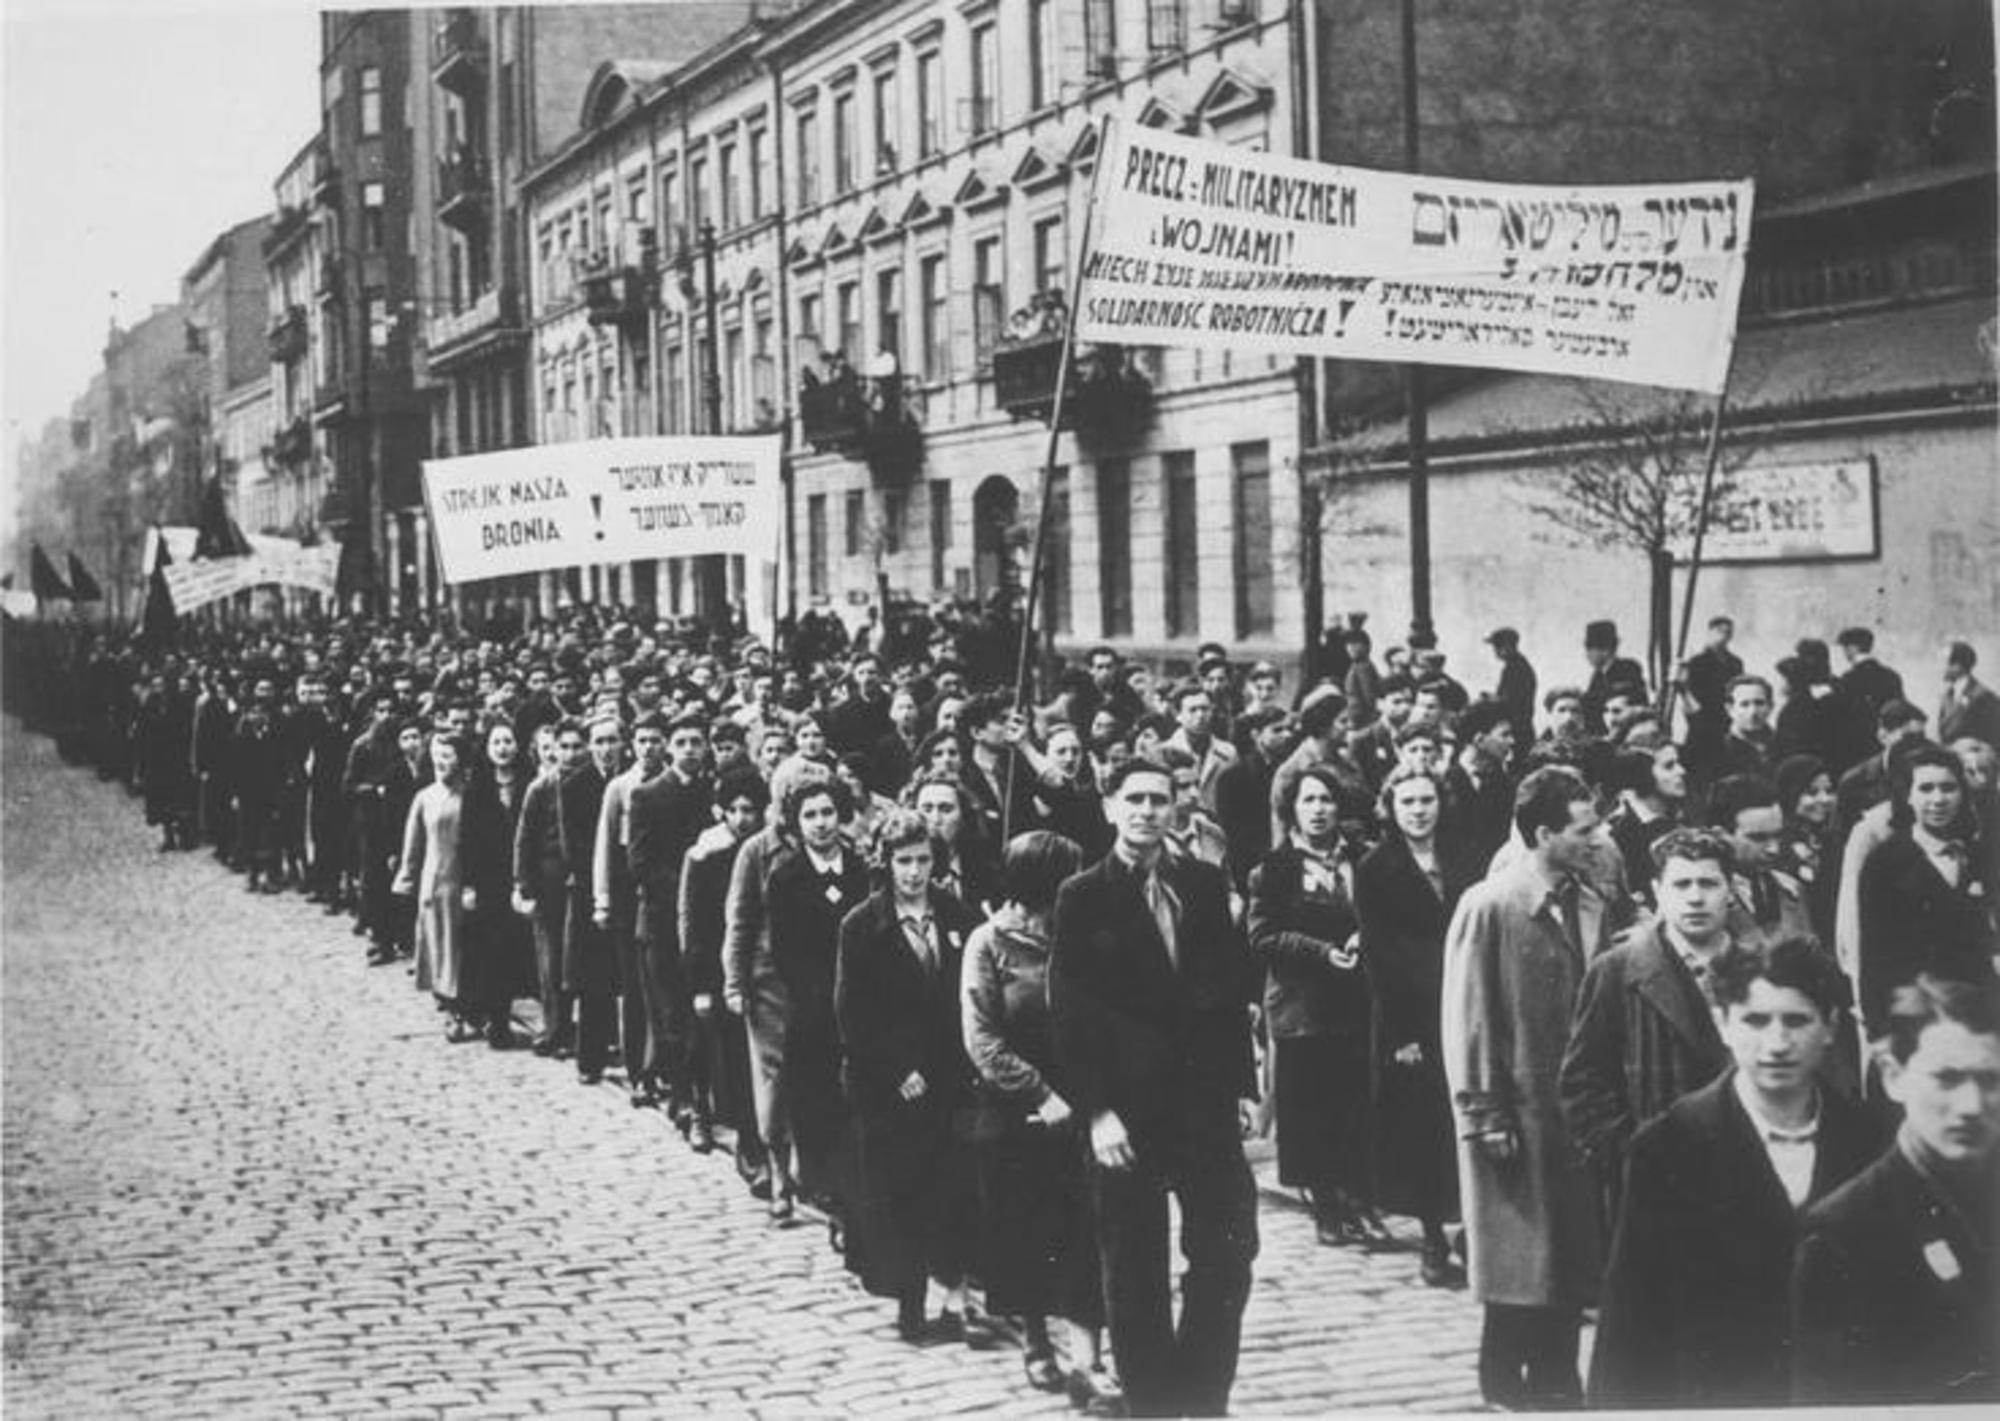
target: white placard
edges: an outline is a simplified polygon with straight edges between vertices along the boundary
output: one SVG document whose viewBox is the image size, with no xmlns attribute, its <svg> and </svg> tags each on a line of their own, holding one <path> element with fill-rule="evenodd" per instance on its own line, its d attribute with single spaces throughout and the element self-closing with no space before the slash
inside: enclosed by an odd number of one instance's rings
<svg viewBox="0 0 2000 1421">
<path fill-rule="evenodd" d="M 1637 186 L 1556 187 L 1462 181 L 1325 164 L 1115 123 L 1095 166 L 1095 234 L 1085 260 L 1076 333 L 1085 340 L 1532 371 L 1719 392 L 1726 380 L 1751 221 L 1753 185 L 1749 180 Z"/>
<path fill-rule="evenodd" d="M 555 444 L 423 463 L 424 489 L 442 576 L 450 584 L 557 568 L 722 553 L 774 558 L 780 535 L 780 441 L 774 436 L 751 437 L 647 437 Z"/>
<path fill-rule="evenodd" d="M 1715 498 L 1702 550 L 1702 563 L 1798 562 L 1872 558 L 1879 554 L 1875 470 L 1870 458 L 1843 461 L 1747 467 L 1736 470 Z M 1691 544 L 1684 538 L 1673 549 L 1678 562 L 1686 564 Z"/>
</svg>

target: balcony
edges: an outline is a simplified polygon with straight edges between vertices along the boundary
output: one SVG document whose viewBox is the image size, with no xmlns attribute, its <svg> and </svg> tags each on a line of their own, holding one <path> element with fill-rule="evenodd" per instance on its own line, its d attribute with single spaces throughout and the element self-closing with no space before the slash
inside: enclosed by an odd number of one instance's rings
<svg viewBox="0 0 2000 1421">
<path fill-rule="evenodd" d="M 302 306 L 294 304 L 287 307 L 267 330 L 271 361 L 280 364 L 288 364 L 300 358 L 306 353 L 308 342 L 307 314 Z"/>
<path fill-rule="evenodd" d="M 465 98 L 473 97 L 484 83 L 487 75 L 487 58 L 485 42 L 479 30 L 478 15 L 473 9 L 453 8 L 441 13 L 433 23 L 431 45 L 432 78 L 440 86 Z"/>
<path fill-rule="evenodd" d="M 309 462 L 313 453 L 312 429 L 311 422 L 307 417 L 301 416 L 291 421 L 277 431 L 265 452 L 267 462 L 286 468 L 296 468 Z"/>
<path fill-rule="evenodd" d="M 461 143 L 449 155 L 439 160 L 437 217 L 440 221 L 469 236 L 483 232 L 488 222 L 490 198 L 490 170 L 486 159 Z"/>
<path fill-rule="evenodd" d="M 473 303 L 459 311 L 434 316 L 425 324 L 424 337 L 428 364 L 433 371 L 441 371 L 502 344 L 525 340 L 525 332 L 520 326 L 514 290 L 508 286 L 499 286 L 482 293 Z"/>
<path fill-rule="evenodd" d="M 650 227 L 624 231 L 615 250 L 593 252 L 577 262 L 576 272 L 590 324 L 625 327 L 643 324 L 656 304 L 659 292 L 660 266 L 655 235 Z"/>
<path fill-rule="evenodd" d="M 322 304 L 337 303 L 343 299 L 344 268 L 338 256 L 328 255 L 322 257 L 318 267 L 315 289 L 315 297 Z"/>
<path fill-rule="evenodd" d="M 1073 353 L 1060 427 L 1074 430 L 1080 444 L 1113 449 L 1134 439 L 1150 419 L 1153 394 L 1148 380 L 1134 367 L 1124 346 L 1094 345 Z M 1013 417 L 1047 421 L 1053 411 L 1067 319 L 1066 303 L 1059 292 L 1044 292 L 1010 317 L 1005 331 L 992 350 L 992 367 L 997 403 Z"/>
<path fill-rule="evenodd" d="M 281 206 L 274 215 L 271 225 L 263 240 L 262 251 L 267 261 L 273 260 L 296 244 L 309 229 L 309 215 L 303 207 Z"/>
<path fill-rule="evenodd" d="M 345 418 L 349 409 L 349 395 L 346 383 L 343 379 L 331 379 L 317 386 L 313 397 L 312 420 L 315 425 L 323 426 L 337 422 Z"/>
<path fill-rule="evenodd" d="M 903 380 L 896 374 L 865 380 L 837 352 L 827 355 L 824 377 L 809 371 L 798 388 L 803 439 L 817 452 L 832 453 L 865 463 L 877 482 L 901 483 L 915 476 L 922 466 L 924 454 L 923 430 Z"/>
<path fill-rule="evenodd" d="M 326 153 L 319 153 L 314 156 L 311 172 L 311 200 L 315 205 L 329 207 L 337 206 L 339 199 L 339 170 Z"/>
</svg>

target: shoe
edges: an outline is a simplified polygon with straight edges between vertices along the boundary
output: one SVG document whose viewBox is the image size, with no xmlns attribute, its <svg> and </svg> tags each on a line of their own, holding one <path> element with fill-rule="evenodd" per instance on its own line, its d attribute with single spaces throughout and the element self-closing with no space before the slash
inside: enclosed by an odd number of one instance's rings
<svg viewBox="0 0 2000 1421">
<path fill-rule="evenodd" d="M 488 1024 L 485 1035 L 489 1049 L 497 1051 L 513 1050 L 517 1043 L 511 1028 L 504 1020 L 496 1020 Z"/>
<path fill-rule="evenodd" d="M 552 1038 L 545 1036 L 535 1038 L 531 1045 L 532 1053 L 538 1057 L 546 1058 L 554 1056 L 557 1050 L 557 1045 Z"/>
<path fill-rule="evenodd" d="M 1357 1219 L 1350 1215 L 1331 1219 L 1321 1219 L 1316 1222 L 1316 1235 L 1319 1243 L 1326 1246 L 1341 1247 L 1365 1246 L 1367 1240 L 1365 1232 Z"/>
<path fill-rule="evenodd" d="M 1464 1289 L 1467 1285 L 1467 1275 L 1447 1249 L 1434 1249 L 1428 1246 L 1424 1250 L 1420 1264 L 1420 1278 L 1425 1286 L 1450 1290 Z"/>
<path fill-rule="evenodd" d="M 1353 1219 L 1354 1226 L 1360 1237 L 1361 1246 L 1370 1253 L 1393 1250 L 1397 1245 L 1395 1238 L 1381 1218 L 1370 1209 L 1364 1208 L 1357 1212 Z"/>
<path fill-rule="evenodd" d="M 795 1210 L 794 1198 L 790 1188 L 781 1191 L 773 1189 L 768 1206 L 768 1215 L 772 1222 L 782 1224 L 788 1223 L 792 1220 Z"/>
<path fill-rule="evenodd" d="M 370 967 L 377 967 L 389 965 L 396 961 L 395 955 L 391 952 L 384 952 L 379 949 L 371 949 L 366 956 L 366 965 Z"/>
<path fill-rule="evenodd" d="M 1088 1371 L 1072 1370 L 1068 1376 L 1066 1388 L 1071 1405 L 1087 1416 L 1114 1417 L 1127 1415 L 1127 1408 L 1122 1388 L 1109 1371 L 1101 1365 Z"/>
<path fill-rule="evenodd" d="M 1029 1385 L 1036 1390 L 1053 1394 L 1065 1392 L 1067 1383 L 1066 1377 L 1049 1350 L 1027 1353 L 1023 1358 L 1024 1373 Z"/>
<path fill-rule="evenodd" d="M 463 1017 L 454 1017 L 446 1028 L 446 1040 L 453 1044 L 464 1044 L 480 1039 L 484 1033 L 478 1025 Z"/>
<path fill-rule="evenodd" d="M 761 1172 L 754 1175 L 748 1182 L 748 1190 L 753 1199 L 768 1201 L 772 1198 L 773 1182 L 768 1173 Z"/>
<path fill-rule="evenodd" d="M 603 1078 L 603 1073 L 601 1069 L 584 1069 L 579 1071 L 579 1082 L 586 1086 L 594 1086 L 600 1084 Z"/>
<path fill-rule="evenodd" d="M 907 1301 L 899 1304 L 897 1328 L 901 1340 L 912 1345 L 923 1346 L 928 1339 L 928 1324 L 924 1314 L 922 1303 L 920 1299 L 913 1304 Z"/>
<path fill-rule="evenodd" d="M 696 1116 L 687 1134 L 690 1146 L 697 1154 L 708 1154 L 716 1149 L 716 1141 L 712 1125 L 705 1117 Z"/>
</svg>

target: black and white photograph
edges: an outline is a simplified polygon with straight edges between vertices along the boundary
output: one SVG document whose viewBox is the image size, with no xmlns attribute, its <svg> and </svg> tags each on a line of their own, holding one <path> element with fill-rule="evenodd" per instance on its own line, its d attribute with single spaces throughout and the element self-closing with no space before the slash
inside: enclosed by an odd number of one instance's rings
<svg viewBox="0 0 2000 1421">
<path fill-rule="evenodd" d="M 0 1405 L 19 1417 L 1148 1417 L 2000 1406 L 2000 31 L 1988 0 L 669 0 L 374 9 L 308 0 L 3 0 L 0 50 Z"/>
</svg>

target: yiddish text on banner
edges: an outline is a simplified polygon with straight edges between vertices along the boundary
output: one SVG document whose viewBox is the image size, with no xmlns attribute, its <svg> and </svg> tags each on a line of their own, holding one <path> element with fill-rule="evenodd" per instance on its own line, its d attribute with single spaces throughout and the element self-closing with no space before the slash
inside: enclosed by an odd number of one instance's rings
<svg viewBox="0 0 2000 1421">
<path fill-rule="evenodd" d="M 773 437 L 647 437 L 558 444 L 424 462 L 424 488 L 440 565 L 447 583 L 594 564 L 726 553 L 773 559 L 780 534 L 779 441 Z"/>
<path fill-rule="evenodd" d="M 1096 234 L 1084 266 L 1076 333 L 1082 339 L 1138 345 L 1196 346 L 1319 357 L 1473 366 L 1580 376 L 1715 392 L 1725 383 L 1749 236 L 1753 190 L 1750 181 L 1572 188 L 1476 182 L 1339 167 L 1117 123 L 1099 158 L 1095 176 Z"/>
</svg>

